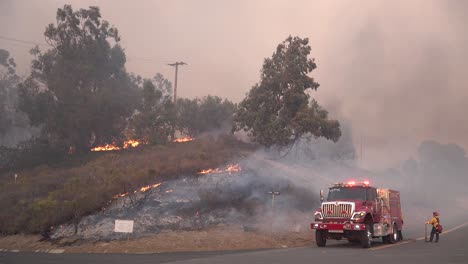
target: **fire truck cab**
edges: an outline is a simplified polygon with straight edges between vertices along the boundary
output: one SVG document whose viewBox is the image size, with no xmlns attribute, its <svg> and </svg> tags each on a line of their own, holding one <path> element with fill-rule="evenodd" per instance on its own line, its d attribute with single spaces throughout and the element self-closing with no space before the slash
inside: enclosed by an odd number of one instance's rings
<svg viewBox="0 0 468 264">
<path fill-rule="evenodd" d="M 384 243 L 395 243 L 403 238 L 402 233 L 403 221 L 400 202 L 400 192 L 389 189 L 381 189 L 370 186 L 368 181 L 358 183 L 351 181 L 346 183 L 337 183 L 329 188 L 326 201 L 324 201 L 323 190 L 319 191 L 322 203 L 320 208 L 314 214 L 315 222 L 311 223 L 311 228 L 315 230 L 317 247 L 325 247 L 327 239 L 340 240 L 344 238 L 353 243 L 360 243 L 362 247 L 367 248 L 371 247 L 372 238 L 381 238 Z"/>
</svg>

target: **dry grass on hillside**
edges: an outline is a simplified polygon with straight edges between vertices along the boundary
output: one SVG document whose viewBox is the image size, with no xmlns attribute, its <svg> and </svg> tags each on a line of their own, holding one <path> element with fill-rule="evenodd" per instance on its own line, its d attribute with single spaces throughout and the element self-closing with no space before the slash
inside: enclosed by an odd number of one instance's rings
<svg viewBox="0 0 468 264">
<path fill-rule="evenodd" d="M 0 177 L 0 207 L 9 209 L 0 211 L 0 233 L 7 234 L 22 232 L 28 233 L 46 230 L 49 226 L 58 224 L 68 221 L 74 221 L 103 207 L 115 194 L 133 191 L 146 185 L 181 176 L 194 175 L 202 169 L 219 166 L 241 158 L 253 150 L 252 146 L 240 142 L 229 136 L 214 138 L 204 138 L 184 143 L 173 143 L 163 146 L 144 146 L 119 152 L 99 153 L 91 153 L 94 157 L 77 166 L 64 166 L 58 167 L 40 166 L 33 169 L 17 172 L 20 176 L 16 185 L 11 177 Z"/>
</svg>

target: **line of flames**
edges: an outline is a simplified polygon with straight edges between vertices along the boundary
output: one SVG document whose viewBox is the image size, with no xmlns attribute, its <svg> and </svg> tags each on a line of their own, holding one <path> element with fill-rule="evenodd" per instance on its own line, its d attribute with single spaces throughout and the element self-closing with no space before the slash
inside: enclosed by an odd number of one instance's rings
<svg viewBox="0 0 468 264">
<path fill-rule="evenodd" d="M 114 144 L 107 144 L 103 146 L 94 147 L 96 148 L 91 149 L 91 151 L 107 151 L 120 150 L 122 149 Z M 143 143 L 136 140 L 127 140 L 129 141 L 125 141 L 123 145 L 123 149 L 129 148 L 132 147 L 136 147 Z"/>
<path fill-rule="evenodd" d="M 213 169 L 210 168 L 210 169 L 201 170 L 198 174 L 208 174 L 217 173 L 215 174 L 222 173 L 226 173 L 231 174 L 235 172 L 239 172 L 241 171 L 241 167 L 240 164 L 229 164 L 231 165 L 227 165 L 224 169 L 219 168 Z"/>
<path fill-rule="evenodd" d="M 142 187 L 138 190 L 133 191 L 133 193 L 137 193 L 139 192 L 143 193 L 153 188 L 159 187 L 162 183 L 155 183 L 157 184 L 149 185 Z M 120 197 L 124 197 L 130 194 L 128 193 L 130 192 L 127 192 L 119 194 L 113 196 L 114 199 L 116 199 Z"/>
<path fill-rule="evenodd" d="M 102 146 L 98 146 L 94 148 L 90 150 L 94 152 L 103 151 L 111 151 L 125 149 L 132 147 L 136 147 L 144 143 L 141 142 L 136 140 L 127 140 L 129 141 L 125 141 L 122 148 L 118 146 L 115 145 L 115 143 L 111 144 L 107 144 Z M 179 138 L 172 141 L 176 143 L 187 142 L 194 140 L 194 138 L 188 137 L 183 137 L 185 138 Z"/>
<path fill-rule="evenodd" d="M 184 142 L 188 142 L 194 140 L 194 138 L 188 137 L 183 137 L 185 138 L 180 138 L 173 140 L 173 142 L 178 143 Z"/>
</svg>

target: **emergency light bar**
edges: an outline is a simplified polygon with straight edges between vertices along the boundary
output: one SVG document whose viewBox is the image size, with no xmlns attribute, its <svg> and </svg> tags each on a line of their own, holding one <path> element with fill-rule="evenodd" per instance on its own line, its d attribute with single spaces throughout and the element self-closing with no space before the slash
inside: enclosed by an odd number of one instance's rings
<svg viewBox="0 0 468 264">
<path fill-rule="evenodd" d="M 350 181 L 349 182 L 341 183 L 336 183 L 332 186 L 335 187 L 347 187 L 360 186 L 367 187 L 371 184 L 370 183 L 369 181 L 360 182 Z"/>
</svg>

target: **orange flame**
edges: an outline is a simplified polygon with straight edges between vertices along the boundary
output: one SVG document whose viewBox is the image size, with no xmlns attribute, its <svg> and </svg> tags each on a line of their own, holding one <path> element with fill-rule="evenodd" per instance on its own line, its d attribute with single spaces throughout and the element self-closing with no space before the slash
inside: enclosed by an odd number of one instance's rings
<svg viewBox="0 0 468 264">
<path fill-rule="evenodd" d="M 141 142 L 134 140 L 127 140 L 129 141 L 125 141 L 123 147 L 124 149 L 130 147 L 136 147 L 140 145 L 141 143 Z"/>
<path fill-rule="evenodd" d="M 200 171 L 198 174 L 204 174 L 217 173 L 221 173 L 224 171 L 218 168 L 215 169 L 208 169 Z"/>
<path fill-rule="evenodd" d="M 239 172 L 241 171 L 241 167 L 240 164 L 229 164 L 223 169 L 218 168 L 214 169 L 208 169 L 202 170 L 197 174 L 201 174 L 222 173 L 226 173 L 231 174 L 235 172 Z"/>
<path fill-rule="evenodd" d="M 120 150 L 120 148 L 114 145 L 108 144 L 107 144 L 103 146 L 94 147 L 96 148 L 91 149 L 91 151 L 107 151 Z"/>
<path fill-rule="evenodd" d="M 183 137 L 185 138 L 180 138 L 173 140 L 173 142 L 178 143 L 184 142 L 188 142 L 194 140 L 194 138 L 188 137 Z"/>
<path fill-rule="evenodd" d="M 225 171 L 229 173 L 237 172 L 241 171 L 241 167 L 240 164 L 235 164 L 233 165 L 229 165 L 227 166 Z"/>
<path fill-rule="evenodd" d="M 127 196 L 128 194 L 128 192 L 123 193 L 119 194 L 113 196 L 114 199 L 121 197 Z"/>
<path fill-rule="evenodd" d="M 155 188 L 161 185 L 163 183 L 155 183 L 157 184 L 149 185 L 145 186 L 140 188 L 139 190 L 142 194 L 143 193 L 153 188 Z M 113 196 L 114 199 L 116 199 L 120 197 L 124 197 L 130 194 L 128 193 L 130 192 L 127 192 L 119 194 Z M 137 194 L 138 190 L 136 190 L 132 192 Z"/>
<path fill-rule="evenodd" d="M 150 189 L 153 188 L 155 188 L 161 185 L 163 183 L 158 183 L 156 184 L 145 186 L 141 188 L 140 189 L 141 192 L 145 192 Z"/>
<path fill-rule="evenodd" d="M 115 145 L 115 143 L 111 144 L 107 144 L 103 146 L 99 146 L 92 149 L 90 150 L 95 152 L 98 151 L 108 151 L 121 150 L 121 148 Z M 127 140 L 129 141 L 125 141 L 123 145 L 123 149 L 126 149 L 130 147 L 136 147 L 143 143 L 135 140 Z"/>
</svg>

